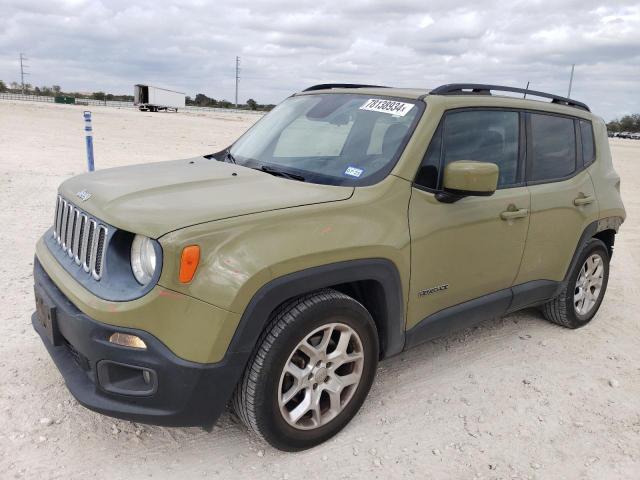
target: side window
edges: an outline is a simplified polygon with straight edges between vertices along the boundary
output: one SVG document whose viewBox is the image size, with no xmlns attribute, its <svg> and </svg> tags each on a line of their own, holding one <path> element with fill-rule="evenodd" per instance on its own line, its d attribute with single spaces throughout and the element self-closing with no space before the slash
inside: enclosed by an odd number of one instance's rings
<svg viewBox="0 0 640 480">
<path fill-rule="evenodd" d="M 499 168 L 499 177 L 498 188 L 504 188 L 518 183 L 519 135 L 519 113 L 512 111 L 488 110 L 468 110 L 447 113 L 434 135 L 416 177 L 416 183 L 428 188 L 434 189 L 438 188 L 441 164 L 445 165 L 456 160 L 471 160 L 495 163 Z"/>
<path fill-rule="evenodd" d="M 420 185 L 435 190 L 438 186 L 439 171 L 441 154 L 442 136 L 442 123 L 441 123 L 434 134 L 416 177 L 415 182 Z"/>
<path fill-rule="evenodd" d="M 574 122 L 571 118 L 542 114 L 530 114 L 531 122 L 531 147 L 528 179 L 534 181 L 552 180 L 565 177 L 572 174 L 576 168 L 576 144 Z"/>
<path fill-rule="evenodd" d="M 579 120 L 580 127 L 582 148 L 583 160 L 583 164 L 585 167 L 591 164 L 595 159 L 594 136 L 591 122 L 584 120 Z"/>
<path fill-rule="evenodd" d="M 445 117 L 443 139 L 444 165 L 459 160 L 470 160 L 494 163 L 499 166 L 499 174 L 498 189 L 516 184 L 518 177 L 519 139 L 519 112 L 493 110 L 470 110 L 450 113 Z"/>
</svg>

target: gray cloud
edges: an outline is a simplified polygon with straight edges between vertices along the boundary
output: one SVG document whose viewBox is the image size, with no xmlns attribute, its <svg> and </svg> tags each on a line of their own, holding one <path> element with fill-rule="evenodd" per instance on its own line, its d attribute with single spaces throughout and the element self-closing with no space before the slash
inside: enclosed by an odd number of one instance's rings
<svg viewBox="0 0 640 480">
<path fill-rule="evenodd" d="M 0 0 L 0 78 L 8 82 L 19 79 L 17 55 L 21 50 L 30 57 L 30 83 L 37 85 L 61 84 L 66 90 L 131 92 L 133 83 L 146 83 L 178 89 L 192 95 L 201 92 L 216 98 L 232 99 L 234 88 L 234 58 L 241 55 L 241 102 L 251 97 L 261 102 L 278 102 L 293 92 L 314 83 L 345 81 L 431 88 L 439 84 L 459 81 L 524 85 L 530 80 L 531 88 L 566 94 L 571 63 L 577 63 L 573 97 L 591 104 L 592 109 L 608 119 L 626 113 L 640 111 L 640 95 L 636 92 L 640 78 L 640 3 L 617 0 L 613 6 L 595 0 L 486 2 L 478 1 L 353 0 L 344 2 L 315 0 L 253 0 L 225 1 L 186 0 L 174 5 L 163 1 L 83 0 Z"/>
</svg>

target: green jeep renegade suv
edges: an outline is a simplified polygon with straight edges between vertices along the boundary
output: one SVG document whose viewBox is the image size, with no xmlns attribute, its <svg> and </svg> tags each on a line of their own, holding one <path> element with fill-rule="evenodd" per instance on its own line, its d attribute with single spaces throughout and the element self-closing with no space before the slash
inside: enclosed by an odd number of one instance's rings
<svg viewBox="0 0 640 480">
<path fill-rule="evenodd" d="M 457 328 L 536 305 L 547 319 L 568 328 L 582 327 L 595 316 L 606 290 L 615 235 L 625 216 L 603 122 L 578 101 L 539 92 L 489 85 L 448 84 L 430 91 L 343 84 L 317 85 L 288 98 L 224 151 L 191 159 L 111 169 L 72 177 L 60 186 L 53 225 L 37 243 L 34 273 L 37 311 L 31 319 L 72 393 L 86 407 L 115 417 L 162 425 L 211 427 L 229 402 L 246 425 L 281 450 L 302 450 L 328 439 L 346 425 L 363 403 L 375 376 L 378 361 Z M 540 98 L 536 100 L 491 94 L 501 91 Z"/>
</svg>

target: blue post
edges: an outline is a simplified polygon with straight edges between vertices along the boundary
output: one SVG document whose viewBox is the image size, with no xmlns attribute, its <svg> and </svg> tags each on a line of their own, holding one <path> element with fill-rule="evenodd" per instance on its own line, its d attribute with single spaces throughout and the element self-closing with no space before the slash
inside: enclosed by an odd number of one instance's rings
<svg viewBox="0 0 640 480">
<path fill-rule="evenodd" d="M 85 130 L 86 147 L 88 168 L 89 172 L 94 171 L 93 139 L 91 119 L 91 111 L 84 111 L 83 116 L 84 116 L 85 124 L 84 130 Z"/>
</svg>

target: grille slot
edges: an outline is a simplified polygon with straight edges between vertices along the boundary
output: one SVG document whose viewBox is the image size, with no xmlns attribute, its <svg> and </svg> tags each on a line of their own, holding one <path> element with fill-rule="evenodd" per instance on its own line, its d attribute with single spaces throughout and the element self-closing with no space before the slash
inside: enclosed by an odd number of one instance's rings
<svg viewBox="0 0 640 480">
<path fill-rule="evenodd" d="M 93 277 L 100 280 L 102 272 L 102 267 L 104 256 L 104 245 L 106 237 L 107 230 L 104 226 L 100 225 L 97 230 L 96 250 L 95 261 L 94 266 L 92 271 Z"/>
<path fill-rule="evenodd" d="M 62 224 L 63 206 L 63 202 L 62 197 L 58 196 L 56 208 L 56 216 L 55 231 L 56 235 L 55 236 L 59 245 L 61 242 L 61 230 Z"/>
<path fill-rule="evenodd" d="M 59 223 L 58 219 L 60 204 L 60 198 L 59 196 L 56 200 L 56 204 L 54 218 L 54 223 L 53 238 L 56 239 L 58 238 L 58 229 Z"/>
<path fill-rule="evenodd" d="M 67 238 L 68 238 L 67 245 L 67 252 L 70 257 L 73 257 L 74 253 L 76 235 L 77 223 L 79 216 L 79 210 L 72 208 L 72 212 L 70 216 L 69 224 L 70 222 L 70 227 Z"/>
<path fill-rule="evenodd" d="M 63 241 L 63 248 L 66 252 L 70 248 L 73 226 L 73 205 L 67 202 L 66 211 L 66 218 L 65 235 Z"/>
<path fill-rule="evenodd" d="M 85 272 L 90 273 L 95 280 L 100 280 L 104 269 L 104 260 L 106 252 L 106 244 L 109 232 L 107 227 L 93 219 L 60 196 L 57 197 L 54 221 L 53 236 L 62 249 L 77 265 L 81 265 Z"/>
<path fill-rule="evenodd" d="M 87 217 L 84 224 L 82 241 L 80 253 L 80 262 L 84 270 L 87 272 L 89 271 L 89 266 L 88 259 L 89 261 L 90 250 L 89 239 L 92 234 L 92 221 Z"/>
<path fill-rule="evenodd" d="M 63 249 L 67 248 L 65 242 L 66 238 L 66 233 L 68 218 L 68 204 L 64 199 L 63 201 L 62 210 L 63 208 L 62 217 L 61 232 L 60 237 L 61 237 L 57 243 L 61 243 Z"/>
<path fill-rule="evenodd" d="M 79 223 L 79 227 L 77 227 L 76 232 L 74 259 L 75 262 L 78 266 L 82 263 L 81 259 L 82 249 L 83 243 L 85 240 L 84 232 L 86 224 L 88 218 L 86 214 L 80 214 Z"/>
<path fill-rule="evenodd" d="M 87 238 L 87 243 L 83 267 L 86 272 L 90 272 L 93 266 L 92 262 L 93 244 L 93 239 L 95 232 L 96 223 L 94 220 L 90 220 L 89 223 Z"/>
</svg>

